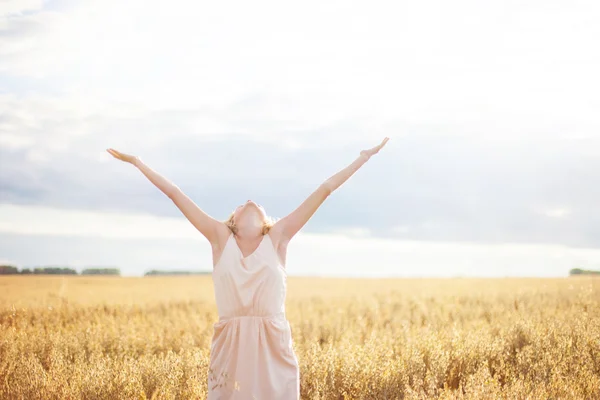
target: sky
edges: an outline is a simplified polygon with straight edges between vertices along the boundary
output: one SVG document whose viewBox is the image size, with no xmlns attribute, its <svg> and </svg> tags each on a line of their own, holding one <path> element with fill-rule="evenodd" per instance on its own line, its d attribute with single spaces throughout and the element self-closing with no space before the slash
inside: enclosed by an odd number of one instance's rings
<svg viewBox="0 0 600 400">
<path fill-rule="evenodd" d="M 575 267 L 600 269 L 600 52 L 600 3 L 592 1 L 431 1 L 258 1 L 0 0 L 0 261 L 21 268 L 59 265 L 73 268 L 116 267 L 126 276 L 140 276 L 150 269 L 211 271 L 212 263 L 210 244 L 139 170 L 110 156 L 107 147 L 135 155 L 178 186 L 211 216 L 224 221 L 235 207 L 250 198 L 263 205 L 269 215 L 280 218 L 295 209 L 322 182 L 354 161 L 361 151 L 389 138 L 389 143 L 331 195 L 289 244 L 286 268 L 289 275 L 380 277 L 530 276 L 559 278 Z"/>
</svg>

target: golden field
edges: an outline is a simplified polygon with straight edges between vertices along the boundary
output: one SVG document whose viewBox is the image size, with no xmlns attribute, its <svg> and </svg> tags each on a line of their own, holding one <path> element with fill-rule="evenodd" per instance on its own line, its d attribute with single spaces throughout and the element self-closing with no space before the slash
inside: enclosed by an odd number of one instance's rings
<svg viewBox="0 0 600 400">
<path fill-rule="evenodd" d="M 287 315 L 300 365 L 302 399 L 600 399 L 600 278 L 582 276 L 557 279 L 514 278 L 494 279 L 457 278 L 449 279 L 362 279 L 288 278 Z M 0 276 L 0 399 L 205 399 L 212 325 L 218 320 L 210 276 L 151 277 Z"/>
</svg>

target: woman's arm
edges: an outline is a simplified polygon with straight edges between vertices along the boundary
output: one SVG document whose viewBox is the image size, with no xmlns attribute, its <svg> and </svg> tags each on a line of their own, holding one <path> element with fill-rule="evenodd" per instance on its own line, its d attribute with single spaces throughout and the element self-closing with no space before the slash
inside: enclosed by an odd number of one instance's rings
<svg viewBox="0 0 600 400">
<path fill-rule="evenodd" d="M 143 162 L 140 158 L 136 156 L 131 163 L 131 164 L 135 166 L 160 190 L 168 197 L 171 198 L 173 197 L 176 191 L 180 190 L 177 185 L 176 185 L 166 178 L 151 168 Z"/>
<path fill-rule="evenodd" d="M 128 162 L 135 166 L 160 190 L 171 199 L 188 220 L 212 243 L 218 243 L 218 232 L 221 226 L 226 227 L 223 223 L 208 215 L 201 209 L 176 185 L 144 163 L 139 157 L 126 154 L 117 151 L 113 149 L 106 150 L 115 157 L 123 161 Z"/>
<path fill-rule="evenodd" d="M 328 196 L 346 181 L 363 165 L 386 144 L 389 139 L 386 137 L 379 145 L 367 150 L 363 150 L 357 158 L 352 163 L 329 178 L 318 187 L 302 204 L 288 215 L 277 221 L 273 227 L 274 229 L 278 230 L 283 241 L 289 241 L 308 221 Z"/>
</svg>

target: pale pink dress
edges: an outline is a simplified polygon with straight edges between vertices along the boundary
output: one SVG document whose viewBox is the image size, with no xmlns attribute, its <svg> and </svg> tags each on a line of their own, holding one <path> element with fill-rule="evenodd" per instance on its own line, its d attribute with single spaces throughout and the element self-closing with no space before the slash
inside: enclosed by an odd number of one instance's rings
<svg viewBox="0 0 600 400">
<path fill-rule="evenodd" d="M 287 275 L 272 242 L 269 234 L 265 234 L 256 250 L 245 259 L 235 239 L 231 233 L 219 259 L 213 270 L 212 276 L 219 320 L 214 326 L 210 356 L 210 367 L 208 379 L 208 400 L 250 399 L 271 400 L 296 400 L 300 398 L 299 374 L 298 360 L 292 346 L 291 328 L 285 314 L 286 284 Z"/>
</svg>

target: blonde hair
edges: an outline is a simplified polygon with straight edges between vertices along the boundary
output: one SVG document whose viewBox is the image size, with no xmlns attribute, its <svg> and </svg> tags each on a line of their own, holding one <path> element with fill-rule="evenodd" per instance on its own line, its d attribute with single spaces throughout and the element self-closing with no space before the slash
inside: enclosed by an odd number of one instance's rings
<svg viewBox="0 0 600 400">
<path fill-rule="evenodd" d="M 278 219 L 274 218 L 275 217 L 266 216 L 264 221 L 263 222 L 262 230 L 261 234 L 263 235 L 267 234 Z M 230 229 L 232 233 L 236 234 L 237 232 L 237 227 L 234 222 L 233 219 L 235 212 L 234 210 L 229 216 L 227 220 L 223 221 L 229 228 Z"/>
</svg>

